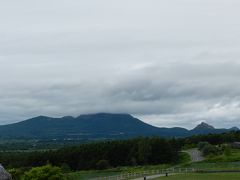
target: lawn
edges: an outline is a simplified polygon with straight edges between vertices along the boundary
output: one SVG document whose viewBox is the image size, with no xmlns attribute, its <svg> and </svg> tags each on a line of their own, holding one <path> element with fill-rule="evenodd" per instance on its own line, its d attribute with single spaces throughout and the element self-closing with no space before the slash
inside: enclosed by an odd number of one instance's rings
<svg viewBox="0 0 240 180">
<path fill-rule="evenodd" d="M 198 169 L 207 170 L 240 170 L 240 150 L 238 149 L 232 149 L 230 154 L 226 155 L 225 154 L 210 156 L 206 157 L 206 160 L 202 161 L 204 162 L 199 162 L 182 164 L 181 167 L 190 167 Z"/>
<path fill-rule="evenodd" d="M 208 157 L 204 162 L 190 163 L 190 157 L 185 153 L 181 153 L 180 156 L 180 161 L 176 164 L 161 165 L 151 166 L 146 166 L 126 167 L 122 167 L 105 170 L 97 171 L 98 170 L 88 171 L 82 171 L 74 172 L 66 174 L 68 180 L 88 179 L 98 177 L 100 177 L 116 175 L 123 173 L 129 173 L 146 171 L 150 170 L 154 170 L 165 169 L 171 167 L 183 167 L 181 168 L 189 167 L 198 169 L 203 170 L 240 170 L 240 162 L 236 161 L 240 159 L 240 150 L 232 150 L 231 154 L 229 156 L 223 155 Z M 227 174 L 222 173 L 218 174 L 200 174 L 182 175 L 178 175 L 178 177 L 172 176 L 170 177 L 172 178 L 179 179 L 181 176 L 181 179 L 201 180 L 201 178 L 206 179 L 216 179 L 221 180 L 221 179 L 226 177 L 229 179 L 240 179 L 240 173 L 238 174 L 231 173 Z M 160 178 L 163 179 L 165 178 Z"/>
<path fill-rule="evenodd" d="M 122 167 L 105 170 L 101 170 L 83 171 L 76 171 L 78 172 L 67 173 L 66 176 L 67 180 L 83 180 L 92 178 L 108 176 L 117 175 L 123 173 L 133 173 L 147 171 L 152 170 L 165 169 L 171 167 L 171 165 L 167 164 L 162 164 L 162 165 L 144 166 L 126 167 Z"/>
<path fill-rule="evenodd" d="M 198 163 L 194 163 L 186 164 L 183 166 L 180 167 L 187 168 L 193 168 L 201 170 L 240 170 L 240 162 L 217 162 L 213 163 L 205 162 L 196 162 Z"/>
<path fill-rule="evenodd" d="M 229 155 L 221 154 L 223 155 L 211 156 L 207 157 L 207 160 L 205 161 L 210 162 L 239 162 L 240 160 L 240 150 L 238 149 L 232 149 L 230 154 Z"/>
<path fill-rule="evenodd" d="M 91 178 L 108 176 L 117 175 L 123 173 L 134 173 L 152 170 L 166 169 L 177 165 L 179 166 L 186 163 L 190 161 L 190 157 L 185 153 L 181 153 L 180 156 L 180 161 L 175 164 L 166 164 L 142 166 L 128 167 L 122 167 L 105 170 L 100 170 L 84 171 L 80 171 L 69 173 L 66 174 L 67 179 L 70 180 L 90 179 Z"/>
<path fill-rule="evenodd" d="M 240 179 L 240 173 L 207 173 L 203 174 L 199 173 L 195 173 L 191 174 L 187 174 L 171 175 L 167 177 L 161 177 L 154 180 L 165 180 L 163 179 L 170 180 L 236 180 Z"/>
</svg>

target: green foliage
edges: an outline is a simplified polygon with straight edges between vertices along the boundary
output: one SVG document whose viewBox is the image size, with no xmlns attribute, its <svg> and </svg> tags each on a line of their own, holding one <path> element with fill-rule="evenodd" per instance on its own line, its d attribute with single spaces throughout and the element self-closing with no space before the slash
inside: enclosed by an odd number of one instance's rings
<svg viewBox="0 0 240 180">
<path fill-rule="evenodd" d="M 191 158 L 188 153 L 182 152 L 180 154 L 180 158 L 178 164 L 182 165 L 187 164 L 191 162 Z"/>
<path fill-rule="evenodd" d="M 19 168 L 18 169 L 12 168 L 14 169 L 9 169 L 8 171 L 11 175 L 14 180 L 21 180 L 23 175 L 24 175 L 24 170 Z"/>
<path fill-rule="evenodd" d="M 138 159 L 140 164 L 148 164 L 152 149 L 150 148 L 152 148 L 150 142 L 148 141 L 146 141 L 143 139 L 139 141 L 138 144 Z"/>
<path fill-rule="evenodd" d="M 166 169 L 171 167 L 173 165 L 167 164 L 162 164 L 160 165 L 155 165 L 139 166 L 129 167 L 131 166 L 120 167 L 103 170 L 93 170 L 83 171 L 79 171 L 68 173 L 66 174 L 67 180 L 86 180 L 98 177 L 103 177 L 117 175 L 124 173 L 137 173 L 145 171 L 153 170 Z"/>
<path fill-rule="evenodd" d="M 61 169 L 63 173 L 67 173 L 71 172 L 71 169 L 69 165 L 65 163 L 64 162 L 61 166 Z"/>
<path fill-rule="evenodd" d="M 151 165 L 163 163 L 173 163 L 179 160 L 179 156 L 180 146 L 177 140 L 171 139 L 166 139 L 155 137 L 152 138 L 139 138 L 127 140 L 110 141 L 84 144 L 78 146 L 70 147 L 63 148 L 58 150 L 54 150 L 31 152 L 16 152 L 0 153 L 0 162 L 6 167 L 33 167 L 42 166 L 48 163 L 60 167 L 64 164 L 69 166 L 71 170 L 80 170 L 99 169 L 99 161 L 104 160 L 108 161 L 109 167 L 127 166 L 134 165 Z"/>
<path fill-rule="evenodd" d="M 110 166 L 109 162 L 106 160 L 101 160 L 99 161 L 98 161 L 96 165 L 97 169 L 101 170 L 108 169 Z"/>
<path fill-rule="evenodd" d="M 196 148 L 196 144 L 184 144 L 182 147 L 183 150 L 186 150 Z"/>
<path fill-rule="evenodd" d="M 207 142 L 199 142 L 198 144 L 198 148 L 201 152 L 205 147 L 206 146 L 207 146 L 211 145 Z"/>
<path fill-rule="evenodd" d="M 221 159 L 218 159 L 214 158 L 213 160 L 207 159 L 206 161 L 193 163 L 189 164 L 185 164 L 183 167 L 184 168 L 192 168 L 204 170 L 223 170 L 227 171 L 231 170 L 231 171 L 235 170 L 239 170 L 240 168 L 240 163 L 238 162 L 222 162 L 218 161 Z M 219 157 L 218 155 L 217 157 Z"/>
<path fill-rule="evenodd" d="M 223 151 L 223 147 L 219 145 L 219 146 L 212 145 L 207 142 L 199 142 L 198 144 L 198 148 L 201 152 L 202 150 L 202 152 L 204 156 L 215 155 L 221 154 Z"/>
<path fill-rule="evenodd" d="M 240 166 L 240 150 L 234 149 L 230 149 L 230 153 L 225 154 L 225 150 L 224 153 L 220 154 L 217 154 L 213 156 L 207 157 L 209 158 L 205 161 L 212 162 L 232 162 L 239 163 Z"/>
<path fill-rule="evenodd" d="M 197 135 L 189 137 L 182 139 L 181 140 L 182 145 L 191 144 L 196 144 L 196 145 L 200 142 L 207 142 L 214 145 L 220 144 L 229 143 L 237 141 L 240 141 L 240 131 L 231 131 L 233 132 L 229 132 L 220 134 L 215 134 L 201 135 Z"/>
<path fill-rule="evenodd" d="M 24 180 L 65 180 L 65 178 L 62 173 L 60 168 L 51 166 L 52 165 L 47 165 L 45 166 L 32 168 L 30 171 L 25 173 Z"/>
<path fill-rule="evenodd" d="M 220 154 L 221 152 L 221 151 L 218 147 L 208 144 L 209 145 L 205 145 L 202 150 L 204 156 L 213 155 Z"/>
<path fill-rule="evenodd" d="M 231 156 L 231 147 L 229 145 L 225 145 L 224 148 L 224 155 L 227 156 Z"/>
</svg>

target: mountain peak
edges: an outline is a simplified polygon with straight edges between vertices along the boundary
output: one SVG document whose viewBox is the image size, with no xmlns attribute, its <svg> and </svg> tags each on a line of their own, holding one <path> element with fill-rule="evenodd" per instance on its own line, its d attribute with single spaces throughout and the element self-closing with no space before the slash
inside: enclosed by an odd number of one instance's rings
<svg viewBox="0 0 240 180">
<path fill-rule="evenodd" d="M 122 117 L 133 118 L 130 114 L 126 114 L 120 113 L 118 114 L 110 113 L 100 112 L 102 113 L 89 114 L 85 114 L 78 116 L 78 118 L 87 117 L 91 118 L 94 117 L 99 117 L 103 118 L 112 117 L 117 117 L 121 116 Z"/>
<path fill-rule="evenodd" d="M 235 126 L 231 128 L 230 129 L 230 130 L 235 131 L 239 131 L 239 128 Z"/>
<path fill-rule="evenodd" d="M 193 129 L 216 129 L 214 127 L 204 122 L 202 122 Z"/>
</svg>

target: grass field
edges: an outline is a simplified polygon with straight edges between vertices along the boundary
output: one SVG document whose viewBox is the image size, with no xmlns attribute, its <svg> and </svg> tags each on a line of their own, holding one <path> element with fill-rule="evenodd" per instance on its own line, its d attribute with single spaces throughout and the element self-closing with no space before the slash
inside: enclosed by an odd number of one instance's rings
<svg viewBox="0 0 240 180">
<path fill-rule="evenodd" d="M 83 180 L 91 178 L 108 176 L 117 175 L 123 173 L 129 173 L 146 171 L 150 170 L 165 169 L 170 167 L 172 166 L 167 164 L 163 164 L 161 165 L 149 166 L 145 166 L 127 167 L 122 167 L 105 170 L 101 170 L 83 171 L 79 171 L 66 174 L 66 178 L 69 180 Z"/>
<path fill-rule="evenodd" d="M 90 171 L 82 171 L 74 172 L 66 174 L 67 179 L 70 180 L 78 180 L 82 179 L 82 180 L 96 177 L 100 177 L 116 175 L 123 173 L 127 173 L 140 172 L 144 171 L 153 170 L 164 169 L 172 167 L 189 167 L 197 169 L 208 170 L 240 170 L 240 150 L 232 150 L 230 155 L 229 156 L 223 155 L 208 157 L 205 161 L 201 162 L 194 163 L 190 163 L 190 157 L 185 153 L 181 153 L 181 157 L 179 162 L 177 164 L 173 165 L 173 164 L 149 166 L 124 167 L 115 168 L 106 170 L 96 171 L 98 170 Z M 177 179 L 190 180 L 213 179 L 221 180 L 222 179 L 240 179 L 240 173 L 228 173 L 212 174 L 208 173 L 210 174 L 199 174 L 181 175 L 168 177 L 168 179 Z M 159 179 L 164 179 L 164 177 L 163 177 Z"/>
<path fill-rule="evenodd" d="M 207 157 L 207 160 L 205 161 L 210 162 L 239 162 L 240 160 L 240 150 L 238 149 L 232 149 L 230 154 L 229 155 L 221 154 L 223 155 L 211 156 Z"/>
<path fill-rule="evenodd" d="M 198 173 L 195 173 L 191 174 L 187 174 L 171 175 L 167 177 L 161 177 L 154 180 L 165 180 L 163 179 L 170 180 L 239 180 L 240 178 L 240 173 L 210 173 L 202 174 Z"/>
<path fill-rule="evenodd" d="M 180 167 L 186 168 L 184 167 L 191 168 L 206 170 L 240 170 L 240 162 L 216 162 L 212 163 L 206 162 L 197 162 L 199 163 L 194 163 L 186 164 L 183 166 Z"/>
<path fill-rule="evenodd" d="M 228 155 L 223 154 L 219 155 L 205 157 L 207 159 L 202 162 L 190 163 L 181 164 L 181 167 L 190 167 L 198 169 L 218 170 L 240 170 L 240 150 L 238 149 L 232 149 L 230 154 Z"/>
</svg>

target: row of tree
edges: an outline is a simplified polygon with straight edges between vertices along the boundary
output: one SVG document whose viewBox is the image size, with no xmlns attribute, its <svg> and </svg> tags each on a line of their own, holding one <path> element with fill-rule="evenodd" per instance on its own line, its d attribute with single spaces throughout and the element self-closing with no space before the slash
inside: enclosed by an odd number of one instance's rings
<svg viewBox="0 0 240 180">
<path fill-rule="evenodd" d="M 179 141 L 175 140 L 169 140 L 156 137 L 151 138 L 140 138 L 128 140 L 123 140 L 102 142 L 94 143 L 84 144 L 77 146 L 72 147 L 68 147 L 57 150 L 52 150 L 41 152 L 18 152 L 0 153 L 0 162 L 5 166 L 10 168 L 15 167 L 32 167 L 41 166 L 49 163 L 56 166 L 61 166 L 65 165 L 69 166 L 71 170 L 88 169 L 101 169 L 111 167 L 123 166 L 136 165 L 157 164 L 164 163 L 171 163 L 176 162 L 179 158 L 178 152 L 180 149 Z"/>
<path fill-rule="evenodd" d="M 29 152 L 0 152 L 0 162 L 5 166 L 10 168 L 23 167 L 31 167 L 42 166 L 49 163 L 56 166 L 65 166 L 72 170 L 87 169 L 102 169 L 110 167 L 138 165 L 144 165 L 166 163 L 172 163 L 179 160 L 179 152 L 183 146 L 197 146 L 199 142 L 207 142 L 214 145 L 219 144 L 228 143 L 236 141 L 240 141 L 240 131 L 220 134 L 201 135 L 184 138 L 174 139 L 165 139 L 157 137 L 141 138 L 126 140 L 107 141 L 82 144 L 77 146 L 61 148 L 57 150 L 53 150 Z"/>
<path fill-rule="evenodd" d="M 233 131 L 229 132 L 220 134 L 215 134 L 201 135 L 197 135 L 181 139 L 180 140 L 181 145 L 192 145 L 190 144 L 196 145 L 200 142 L 207 142 L 211 144 L 216 145 L 225 143 L 229 143 L 233 142 L 240 141 L 240 131 Z"/>
</svg>

